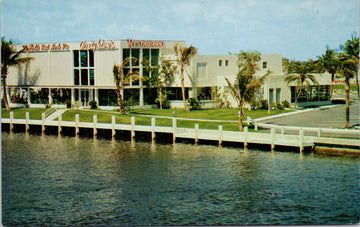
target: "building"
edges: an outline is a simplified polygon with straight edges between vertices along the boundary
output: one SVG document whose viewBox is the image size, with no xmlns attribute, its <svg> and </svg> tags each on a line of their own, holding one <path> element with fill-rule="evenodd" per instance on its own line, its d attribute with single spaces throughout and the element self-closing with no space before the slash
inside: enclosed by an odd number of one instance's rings
<svg viewBox="0 0 360 227">
<path fill-rule="evenodd" d="M 32 107 L 46 106 L 46 104 L 88 107 L 90 100 L 95 100 L 101 108 L 117 108 L 117 99 L 113 74 L 113 65 L 121 65 L 126 57 L 132 57 L 138 60 L 125 66 L 125 71 L 135 72 L 141 76 L 150 75 L 143 62 L 148 61 L 153 66 L 159 65 L 160 56 L 173 60 L 177 65 L 174 45 L 186 46 L 185 41 L 126 40 L 110 41 L 99 40 L 99 41 L 86 41 L 67 43 L 50 43 L 15 45 L 16 50 L 25 49 L 24 56 L 34 57 L 31 62 L 9 69 L 8 84 L 9 94 L 11 102 L 26 102 Z M 237 107 L 236 101 L 231 95 L 225 79 L 235 80 L 238 69 L 236 55 L 195 55 L 188 70 L 195 84 L 191 82 L 189 78 L 185 76 L 186 98 L 195 98 L 201 102 L 205 108 L 217 106 L 215 100 L 217 95 L 226 100 L 229 106 Z M 269 99 L 271 103 L 280 103 L 285 100 L 294 103 L 296 94 L 294 85 L 287 85 L 284 81 L 285 75 L 282 69 L 282 57 L 279 53 L 270 55 L 261 55 L 260 69 L 256 76 L 264 75 L 268 69 L 272 72 L 263 86 L 262 91 L 257 95 L 259 99 Z M 130 100 L 130 104 L 142 106 L 151 104 L 155 104 L 155 100 L 157 96 L 156 89 L 150 87 L 139 80 L 133 80 L 125 87 L 123 96 L 125 100 Z M 315 86 L 306 94 L 301 94 L 299 98 L 300 103 L 304 100 L 308 105 L 310 101 L 329 101 L 329 89 L 331 82 L 329 75 L 325 76 L 317 75 L 321 88 Z M 168 88 L 172 93 L 167 97 L 171 102 L 171 107 L 183 107 L 179 72 L 177 73 L 174 80 Z"/>
</svg>

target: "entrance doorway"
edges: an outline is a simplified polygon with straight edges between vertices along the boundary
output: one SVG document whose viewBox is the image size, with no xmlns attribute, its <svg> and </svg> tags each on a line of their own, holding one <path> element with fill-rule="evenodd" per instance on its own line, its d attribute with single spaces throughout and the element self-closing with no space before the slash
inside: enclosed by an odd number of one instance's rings
<svg viewBox="0 0 360 227">
<path fill-rule="evenodd" d="M 90 100 L 89 99 L 89 90 L 82 89 L 80 92 L 80 105 L 83 106 L 88 106 Z"/>
</svg>

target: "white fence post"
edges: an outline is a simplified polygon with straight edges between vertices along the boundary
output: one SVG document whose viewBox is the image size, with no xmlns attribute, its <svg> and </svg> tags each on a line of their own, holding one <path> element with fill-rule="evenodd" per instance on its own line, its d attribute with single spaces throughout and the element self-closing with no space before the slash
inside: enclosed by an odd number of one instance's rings
<svg viewBox="0 0 360 227">
<path fill-rule="evenodd" d="M 301 153 L 304 149 L 304 131 L 305 130 L 301 129 L 299 131 L 299 145 L 300 151 Z"/>
<path fill-rule="evenodd" d="M 152 117 L 151 120 L 151 136 L 153 142 L 155 138 L 155 131 L 156 121 L 155 117 Z"/>
<path fill-rule="evenodd" d="M 284 139 L 285 135 L 283 134 L 285 134 L 285 130 L 283 126 L 282 125 L 281 130 L 282 139 Z"/>
<path fill-rule="evenodd" d="M 321 137 L 321 128 L 318 128 L 318 137 Z"/>
<path fill-rule="evenodd" d="M 45 130 L 45 112 L 43 112 L 42 115 L 42 134 Z"/>
<path fill-rule="evenodd" d="M 198 136 L 199 124 L 196 123 L 195 126 L 195 131 L 194 129 L 195 135 L 195 144 L 199 143 L 198 142 Z"/>
<path fill-rule="evenodd" d="M 26 123 L 25 128 L 26 134 L 28 132 L 29 128 L 29 118 L 30 120 L 29 112 L 26 112 L 25 117 L 26 115 Z"/>
<path fill-rule="evenodd" d="M 244 127 L 244 148 L 246 148 L 248 144 L 247 142 L 248 136 L 248 127 Z"/>
<path fill-rule="evenodd" d="M 62 115 L 61 113 L 58 117 L 58 135 L 61 135 L 62 127 L 61 129 L 62 119 Z"/>
<path fill-rule="evenodd" d="M 13 125 L 14 113 L 12 110 L 10 113 L 10 133 L 13 129 Z"/>
<path fill-rule="evenodd" d="M 116 133 L 115 128 L 116 120 L 116 116 L 113 115 L 112 118 L 112 137 L 114 138 Z"/>
<path fill-rule="evenodd" d="M 93 128 L 93 136 L 96 137 L 97 135 L 97 115 L 95 115 L 97 114 L 93 115 L 93 125 L 94 123 Z"/>
<path fill-rule="evenodd" d="M 131 138 L 132 140 L 135 136 L 135 130 L 134 132 L 135 124 L 135 118 L 133 115 L 131 118 Z"/>
<path fill-rule="evenodd" d="M 275 147 L 275 128 L 271 128 L 271 150 L 273 151 Z"/>
<path fill-rule="evenodd" d="M 79 133 L 79 114 L 75 114 L 75 135 L 78 135 Z"/>
<path fill-rule="evenodd" d="M 255 122 L 255 131 L 258 131 L 258 122 Z"/>
<path fill-rule="evenodd" d="M 221 146 L 222 142 L 222 136 L 223 126 L 222 125 L 218 125 L 218 131 L 219 137 L 218 138 L 219 142 L 219 146 Z"/>
<path fill-rule="evenodd" d="M 176 129 L 177 125 L 176 127 L 177 121 L 176 123 L 176 118 L 172 118 L 172 122 L 173 132 L 173 143 L 175 143 L 176 139 Z"/>
</svg>

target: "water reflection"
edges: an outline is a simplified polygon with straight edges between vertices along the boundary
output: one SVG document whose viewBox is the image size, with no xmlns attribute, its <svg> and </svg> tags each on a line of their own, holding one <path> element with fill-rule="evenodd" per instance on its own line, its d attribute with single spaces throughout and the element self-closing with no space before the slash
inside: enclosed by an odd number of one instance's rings
<svg viewBox="0 0 360 227">
<path fill-rule="evenodd" d="M 128 141 L 124 141 L 48 136 L 39 136 L 3 133 L 3 219 L 5 225 L 158 225 L 255 225 L 266 224 L 270 225 L 311 224 L 346 224 L 359 222 L 359 205 L 360 191 L 358 176 L 360 159 L 285 152 L 268 152 L 203 145 L 196 146 L 178 143 L 166 145 Z"/>
</svg>

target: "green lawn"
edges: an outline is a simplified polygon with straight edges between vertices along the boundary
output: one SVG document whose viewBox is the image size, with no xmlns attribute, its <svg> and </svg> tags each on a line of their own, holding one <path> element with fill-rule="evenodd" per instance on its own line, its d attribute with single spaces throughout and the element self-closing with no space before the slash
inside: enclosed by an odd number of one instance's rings
<svg viewBox="0 0 360 227">
<path fill-rule="evenodd" d="M 102 123 L 110 123 L 113 115 L 116 117 L 116 123 L 125 124 L 131 124 L 131 116 L 135 116 L 135 125 L 151 125 L 151 117 L 138 115 L 141 114 L 159 116 L 173 116 L 174 109 L 166 109 L 162 110 L 156 109 L 151 109 L 131 111 L 128 115 L 122 115 L 118 112 L 112 112 L 96 110 L 76 110 L 72 109 L 64 113 L 62 117 L 63 121 L 74 121 L 75 117 L 75 114 L 79 114 L 79 120 L 82 122 L 93 122 L 93 115 L 97 114 L 97 122 Z M 229 109 L 218 109 L 198 110 L 194 110 L 190 112 L 186 112 L 181 109 L 175 109 L 176 116 L 181 118 L 204 119 L 227 120 L 238 120 L 238 109 L 234 108 Z M 177 119 L 177 127 L 181 127 L 194 128 L 196 122 L 199 124 L 199 128 L 206 129 L 218 129 L 218 125 L 223 125 L 223 130 L 238 130 L 239 128 L 237 123 L 231 122 L 206 122 L 190 120 L 185 120 Z M 257 118 L 267 116 L 269 116 L 267 110 L 259 110 L 247 111 L 246 109 L 244 120 L 246 120 L 248 115 L 252 118 Z M 161 126 L 172 126 L 172 119 L 156 118 L 156 125 Z M 272 110 L 271 115 L 283 113 L 291 111 L 292 110 Z"/>
<path fill-rule="evenodd" d="M 44 112 L 48 109 L 40 108 L 21 108 L 17 109 L 10 110 L 14 112 L 14 118 L 19 119 L 25 119 L 26 117 L 26 112 L 29 112 L 30 119 L 41 119 L 41 115 L 43 111 Z M 11 113 L 4 108 L 2 108 L 1 113 L 1 117 L 4 118 L 9 118 L 10 114 Z"/>
<path fill-rule="evenodd" d="M 97 114 L 97 123 L 110 123 L 113 115 L 116 117 L 116 123 L 123 124 L 131 124 L 131 116 L 135 116 L 135 125 L 151 125 L 151 117 L 138 115 L 138 114 L 157 116 L 173 116 L 174 109 L 166 109 L 162 110 L 158 109 L 151 109 L 135 110 L 126 115 L 122 115 L 118 112 L 113 111 L 91 110 L 82 110 L 70 109 L 63 114 L 62 119 L 64 121 L 75 121 L 75 114 L 79 114 L 79 120 L 82 122 L 93 122 L 93 115 Z M 183 118 L 202 119 L 231 120 L 238 121 L 238 108 L 230 108 L 228 109 L 218 109 L 194 110 L 190 112 L 186 112 L 182 109 L 175 109 L 176 117 Z M 238 124 L 235 122 L 206 122 L 190 120 L 185 120 L 177 119 L 177 127 L 181 127 L 194 128 L 195 124 L 198 123 L 200 128 L 205 129 L 218 129 L 218 125 L 223 125 L 223 130 L 239 130 Z M 25 119 L 25 113 L 30 112 L 30 119 L 41 119 L 41 113 L 46 111 L 46 109 L 36 108 L 23 108 L 19 109 L 13 109 L 14 114 L 14 118 Z M 249 115 L 252 119 L 261 117 L 269 116 L 267 110 L 253 110 L 251 111 L 245 110 L 244 119 L 245 121 Z M 172 119 L 160 118 L 156 118 L 156 125 L 161 126 L 172 126 Z M 271 115 L 278 114 L 288 112 L 292 110 L 271 110 Z M 2 118 L 9 118 L 9 112 L 2 108 Z"/>
</svg>

